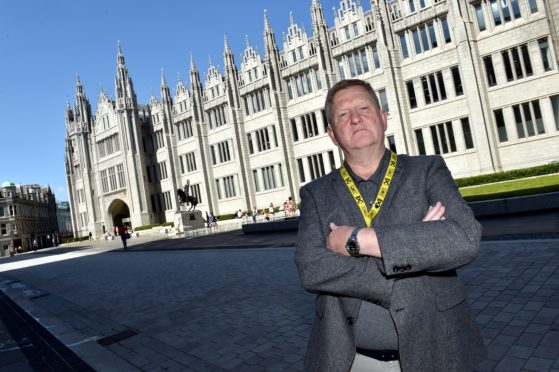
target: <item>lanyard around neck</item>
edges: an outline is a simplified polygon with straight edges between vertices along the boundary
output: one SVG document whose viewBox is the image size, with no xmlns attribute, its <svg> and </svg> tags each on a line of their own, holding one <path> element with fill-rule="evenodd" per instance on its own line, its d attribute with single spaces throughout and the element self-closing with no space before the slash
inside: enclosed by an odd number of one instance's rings
<svg viewBox="0 0 559 372">
<path fill-rule="evenodd" d="M 397 154 L 391 151 L 391 157 L 387 169 L 373 205 L 369 211 L 367 209 L 366 204 L 358 188 L 349 174 L 344 165 L 341 166 L 340 171 L 346 185 L 354 198 L 354 199 L 361 211 L 367 225 L 367 227 L 370 227 L 373 220 L 378 213 L 384 201 L 391 183 L 397 162 Z"/>
</svg>

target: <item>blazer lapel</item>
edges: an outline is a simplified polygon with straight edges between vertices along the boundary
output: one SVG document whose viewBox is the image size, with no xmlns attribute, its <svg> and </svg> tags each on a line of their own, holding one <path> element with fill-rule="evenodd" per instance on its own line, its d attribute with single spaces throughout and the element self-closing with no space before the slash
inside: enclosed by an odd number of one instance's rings
<svg viewBox="0 0 559 372">
<path fill-rule="evenodd" d="M 387 195 L 379 212 L 376 217 L 373 221 L 373 226 L 376 226 L 377 221 L 381 220 L 385 211 L 389 208 L 394 197 L 401 183 L 400 181 L 402 176 L 405 169 L 406 158 L 399 156 L 398 157 L 397 163 L 393 178 L 388 191 Z"/>
</svg>

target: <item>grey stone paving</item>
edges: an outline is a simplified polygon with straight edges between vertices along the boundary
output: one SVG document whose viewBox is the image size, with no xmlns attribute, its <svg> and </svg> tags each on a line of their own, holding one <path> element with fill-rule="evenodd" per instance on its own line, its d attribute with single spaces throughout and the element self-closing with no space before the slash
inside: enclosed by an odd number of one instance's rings
<svg viewBox="0 0 559 372">
<path fill-rule="evenodd" d="M 461 277 L 468 286 L 471 305 L 474 310 L 488 349 L 488 358 L 480 367 L 480 371 L 542 371 L 559 370 L 559 240 L 547 241 L 504 241 L 483 243 L 481 257 L 471 266 L 461 271 Z"/>
<path fill-rule="evenodd" d="M 88 363 L 100 371 L 301 371 L 314 307 L 314 298 L 300 287 L 293 259 L 293 248 L 210 249 L 206 250 L 165 250 L 149 251 L 144 246 L 142 251 L 112 251 L 0 273 L 0 287 Z M 480 367 L 480 371 L 559 371 L 559 240 L 532 240 L 528 241 L 484 241 L 479 259 L 459 272 L 469 290 L 469 298 L 487 345 L 489 357 Z M 103 347 L 94 340 L 131 329 L 138 334 Z M 177 249 L 177 240 L 170 243 Z"/>
<path fill-rule="evenodd" d="M 0 321 L 0 372 L 29 372 L 33 371 L 28 360 L 26 358 L 16 342 L 9 333 L 5 325 Z"/>
</svg>

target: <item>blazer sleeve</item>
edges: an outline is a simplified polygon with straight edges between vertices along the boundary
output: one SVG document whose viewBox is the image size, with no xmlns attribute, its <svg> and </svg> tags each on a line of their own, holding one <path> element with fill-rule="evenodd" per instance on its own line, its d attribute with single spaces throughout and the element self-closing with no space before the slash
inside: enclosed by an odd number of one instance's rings
<svg viewBox="0 0 559 372">
<path fill-rule="evenodd" d="M 481 226 L 475 219 L 472 211 L 460 194 L 444 161 L 440 156 L 436 156 L 428 167 L 427 172 L 416 177 L 425 177 L 425 182 L 416 182 L 425 185 L 425 190 L 419 189 L 415 192 L 425 192 L 429 206 L 441 201 L 445 207 L 445 220 L 424 222 L 420 220 L 412 223 L 382 225 L 375 228 L 383 257 L 383 263 L 381 267 L 387 276 L 398 276 L 426 272 L 441 272 L 458 268 L 469 263 L 478 256 L 481 233 Z"/>
<path fill-rule="evenodd" d="M 329 222 L 321 222 L 317 206 L 318 204 L 327 205 L 333 201 L 329 200 L 316 200 L 315 195 L 304 186 L 300 191 L 301 201 L 301 214 L 299 220 L 299 228 L 295 253 L 295 259 L 302 285 L 306 290 L 362 299 L 369 301 L 386 308 L 390 306 L 393 280 L 386 278 L 381 272 L 375 258 L 365 257 L 357 258 L 336 254 L 325 247 L 326 237 L 324 231 L 328 231 L 322 225 Z"/>
</svg>

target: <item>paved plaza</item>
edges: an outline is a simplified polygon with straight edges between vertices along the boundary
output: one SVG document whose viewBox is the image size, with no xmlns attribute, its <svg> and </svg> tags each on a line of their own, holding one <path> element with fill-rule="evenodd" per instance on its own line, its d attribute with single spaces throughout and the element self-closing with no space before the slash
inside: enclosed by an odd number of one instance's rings
<svg viewBox="0 0 559 372">
<path fill-rule="evenodd" d="M 65 370 L 85 370 L 85 364 L 98 371 L 301 371 L 314 309 L 314 296 L 304 291 L 300 286 L 293 258 L 294 233 L 288 232 L 260 235 L 244 235 L 238 230 L 204 237 L 167 239 L 147 238 L 131 239 L 129 250 L 122 250 L 118 241 L 84 243 L 2 259 L 0 263 L 0 287 L 8 298 L 25 314 L 31 314 L 37 324 L 34 330 L 48 346 L 42 346 L 26 333 L 14 338 L 0 322 L 0 371 Z M 469 291 L 469 298 L 487 345 L 489 357 L 480 367 L 480 371 L 559 371 L 559 239 L 554 239 L 483 241 L 480 258 L 459 272 Z M 55 361 L 37 362 L 29 359 L 28 347 L 47 355 L 51 343 L 43 333 L 55 335 L 71 353 L 62 358 L 68 362 L 63 368 Z"/>
</svg>

